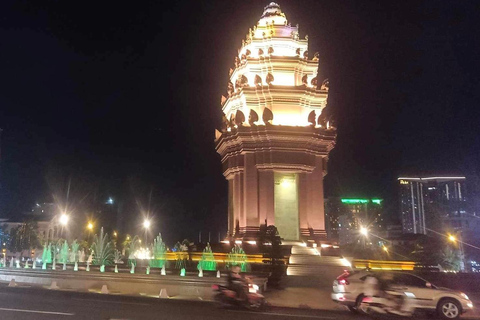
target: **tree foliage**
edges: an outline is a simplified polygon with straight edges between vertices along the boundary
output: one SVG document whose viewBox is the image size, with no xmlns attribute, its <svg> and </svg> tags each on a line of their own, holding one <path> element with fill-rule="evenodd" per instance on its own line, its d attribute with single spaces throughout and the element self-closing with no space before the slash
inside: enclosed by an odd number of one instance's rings
<svg viewBox="0 0 480 320">
<path fill-rule="evenodd" d="M 424 266 L 437 266 L 439 265 L 443 268 L 449 270 L 460 270 L 461 262 L 461 256 L 459 250 L 452 244 L 441 238 L 425 236 L 417 240 L 415 244 L 415 248 L 411 255 L 413 260 Z"/>
<path fill-rule="evenodd" d="M 24 222 L 20 225 L 15 228 L 11 229 L 9 237 L 10 239 L 8 246 L 9 251 L 16 253 L 17 252 L 21 252 L 25 250 L 31 250 L 40 247 L 40 244 L 37 232 L 38 227 L 36 222 L 32 220 L 29 220 Z"/>
</svg>

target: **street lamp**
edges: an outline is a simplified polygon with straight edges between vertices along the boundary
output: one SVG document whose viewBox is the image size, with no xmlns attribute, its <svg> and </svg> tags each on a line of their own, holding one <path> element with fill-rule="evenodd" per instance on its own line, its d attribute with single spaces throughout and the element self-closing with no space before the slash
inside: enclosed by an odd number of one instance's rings
<svg viewBox="0 0 480 320">
<path fill-rule="evenodd" d="M 145 245 L 147 245 L 147 234 L 149 227 L 150 229 L 151 222 L 147 219 L 145 219 L 143 223 L 143 227 L 145 228 Z"/>
<path fill-rule="evenodd" d="M 59 222 L 61 226 L 61 235 L 64 236 L 64 227 L 66 227 L 68 223 L 69 219 L 68 215 L 66 213 L 62 213 L 59 218 Z"/>
<path fill-rule="evenodd" d="M 148 229 L 149 228 L 151 224 L 149 220 L 147 219 L 145 219 L 143 225 L 145 229 Z"/>
<path fill-rule="evenodd" d="M 383 246 L 383 250 L 387 253 L 388 253 L 388 248 L 385 246 Z"/>
<path fill-rule="evenodd" d="M 66 226 L 68 222 L 69 218 L 67 214 L 65 213 L 64 213 L 60 216 L 59 221 L 62 226 Z"/>
<path fill-rule="evenodd" d="M 360 233 L 364 236 L 368 236 L 368 229 L 364 227 L 361 227 L 360 229 Z"/>
<path fill-rule="evenodd" d="M 361 228 L 360 226 L 360 234 L 363 235 L 363 249 L 367 248 L 366 247 L 366 243 L 368 234 L 368 230 L 367 228 L 362 226 Z"/>
<path fill-rule="evenodd" d="M 458 242 L 459 244 L 460 255 L 461 261 L 461 266 L 460 268 L 462 272 L 465 268 L 465 256 L 463 244 L 461 230 L 460 232 L 460 240 L 457 240 L 455 236 L 451 234 L 448 236 L 448 240 L 454 243 Z"/>
<path fill-rule="evenodd" d="M 88 236 L 87 241 L 89 244 L 91 235 L 94 226 L 92 222 L 88 222 L 87 226 L 88 232 Z"/>
</svg>

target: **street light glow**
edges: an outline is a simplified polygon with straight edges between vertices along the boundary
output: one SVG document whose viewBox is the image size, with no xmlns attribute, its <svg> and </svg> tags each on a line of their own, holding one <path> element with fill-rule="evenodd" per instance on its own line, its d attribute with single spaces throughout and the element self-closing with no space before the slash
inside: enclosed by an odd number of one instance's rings
<svg viewBox="0 0 480 320">
<path fill-rule="evenodd" d="M 449 235 L 448 239 L 452 242 L 456 242 L 456 240 L 455 236 L 451 235 Z"/>
<path fill-rule="evenodd" d="M 93 225 L 90 221 L 87 226 L 87 229 L 92 230 L 93 229 Z"/>
<path fill-rule="evenodd" d="M 385 246 L 383 246 L 383 250 L 388 253 L 388 248 Z"/>
<path fill-rule="evenodd" d="M 360 233 L 365 236 L 369 235 L 368 234 L 368 232 L 367 228 L 363 227 L 360 228 Z"/>
<path fill-rule="evenodd" d="M 149 220 L 147 218 L 143 223 L 144 228 L 148 229 L 149 228 L 151 224 Z"/>
<path fill-rule="evenodd" d="M 61 225 L 66 226 L 68 222 L 69 218 L 68 218 L 67 214 L 64 213 L 60 216 L 59 220 Z"/>
</svg>

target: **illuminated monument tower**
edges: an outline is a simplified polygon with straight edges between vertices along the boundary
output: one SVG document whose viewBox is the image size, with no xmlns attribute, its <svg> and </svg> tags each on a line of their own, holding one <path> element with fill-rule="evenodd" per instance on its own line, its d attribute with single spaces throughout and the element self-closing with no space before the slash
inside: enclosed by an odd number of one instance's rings
<svg viewBox="0 0 480 320">
<path fill-rule="evenodd" d="M 230 70 L 230 80 L 227 87 L 228 97 L 222 97 L 222 108 L 225 116 L 223 130 L 216 132 L 216 148 L 222 159 L 224 173 L 229 185 L 228 224 L 229 234 L 236 237 L 248 237 L 254 234 L 265 221 L 276 226 L 285 240 L 298 240 L 302 238 L 322 238 L 325 234 L 323 184 L 328 156 L 334 145 L 336 132 L 322 111 L 326 106 L 328 93 L 328 81 L 324 81 L 319 87 L 317 82 L 318 54 L 308 60 L 308 37 L 300 40 L 297 26 L 291 26 L 277 3 L 272 2 L 265 9 L 263 14 L 255 27 L 249 31 L 235 59 L 235 68 Z"/>
</svg>

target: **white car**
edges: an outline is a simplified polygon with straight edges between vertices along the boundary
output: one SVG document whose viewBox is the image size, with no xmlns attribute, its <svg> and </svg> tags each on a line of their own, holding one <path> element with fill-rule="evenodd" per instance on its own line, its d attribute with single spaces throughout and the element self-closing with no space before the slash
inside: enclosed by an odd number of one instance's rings
<svg viewBox="0 0 480 320">
<path fill-rule="evenodd" d="M 392 279 L 392 283 L 391 288 L 396 291 L 404 292 L 410 298 L 414 299 L 416 308 L 426 311 L 435 312 L 441 317 L 445 319 L 456 319 L 463 313 L 474 308 L 470 299 L 464 293 L 444 288 L 437 287 L 426 280 L 410 273 L 395 271 L 360 271 L 346 272 L 338 277 L 333 283 L 333 293 L 331 294 L 332 300 L 346 306 L 353 312 L 357 312 L 359 306 L 364 296 L 364 282 L 367 277 L 377 274 L 389 272 Z"/>
</svg>

